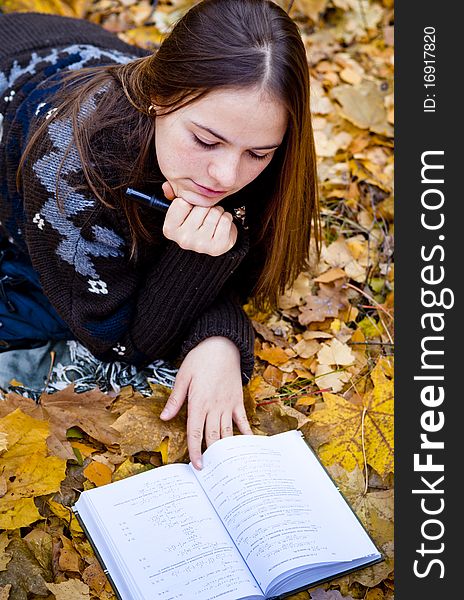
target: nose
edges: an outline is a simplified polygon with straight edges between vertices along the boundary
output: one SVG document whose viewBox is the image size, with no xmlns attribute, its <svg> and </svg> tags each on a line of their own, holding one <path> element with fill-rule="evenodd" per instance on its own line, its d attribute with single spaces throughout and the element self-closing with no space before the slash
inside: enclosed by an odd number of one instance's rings
<svg viewBox="0 0 464 600">
<path fill-rule="evenodd" d="M 231 154 L 222 154 L 213 158 L 209 163 L 208 174 L 211 180 L 215 182 L 215 188 L 229 190 L 233 188 L 236 183 L 238 176 L 240 160 L 240 156 L 235 154 L 229 153 Z"/>
</svg>

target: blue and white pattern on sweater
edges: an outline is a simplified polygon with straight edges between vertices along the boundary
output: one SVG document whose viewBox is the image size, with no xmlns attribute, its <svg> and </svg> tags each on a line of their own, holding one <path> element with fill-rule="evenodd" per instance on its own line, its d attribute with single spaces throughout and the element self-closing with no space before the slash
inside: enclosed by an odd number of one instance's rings
<svg viewBox="0 0 464 600">
<path fill-rule="evenodd" d="M 45 221 L 63 237 L 57 248 L 57 254 L 65 261 L 74 267 L 79 274 L 93 278 L 89 282 L 89 292 L 107 294 L 108 290 L 105 282 L 101 280 L 90 257 L 114 257 L 123 256 L 122 249 L 126 242 L 113 230 L 96 225 L 92 225 L 93 240 L 84 239 L 80 229 L 72 220 L 79 212 L 97 209 L 96 199 L 89 199 L 70 185 L 65 178 L 67 174 L 82 172 L 82 164 L 76 146 L 72 143 L 73 133 L 71 118 L 52 121 L 48 127 L 48 133 L 54 148 L 47 154 L 35 162 L 33 170 L 41 183 L 51 195 L 33 220 L 42 231 Z M 96 108 L 95 95 L 84 102 L 80 113 L 83 118 Z M 61 211 L 58 204 L 56 184 L 59 173 L 59 195 L 64 205 Z M 102 88 L 97 93 L 106 91 Z"/>
</svg>

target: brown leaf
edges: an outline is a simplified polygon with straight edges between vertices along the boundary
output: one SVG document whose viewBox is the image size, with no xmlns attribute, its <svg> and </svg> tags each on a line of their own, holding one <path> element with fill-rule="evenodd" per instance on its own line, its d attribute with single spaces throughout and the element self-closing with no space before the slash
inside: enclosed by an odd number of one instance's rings
<svg viewBox="0 0 464 600">
<path fill-rule="evenodd" d="M 9 600 L 10 596 L 11 584 L 7 584 L 6 586 L 1 586 L 0 589 L 0 600 Z"/>
<path fill-rule="evenodd" d="M 52 578 L 52 536 L 48 533 L 36 527 L 23 538 L 33 555 L 42 568 L 45 574 L 45 578 L 48 580 Z"/>
<path fill-rule="evenodd" d="M 102 593 L 107 583 L 107 579 L 97 559 L 95 557 L 91 563 L 84 570 L 82 574 L 82 578 L 85 583 L 95 592 L 101 597 L 101 593 Z"/>
<path fill-rule="evenodd" d="M 327 591 L 322 588 L 318 588 L 310 593 L 311 600 L 353 600 L 352 596 L 344 596 L 337 590 L 327 590 Z"/>
<path fill-rule="evenodd" d="M 312 295 L 306 297 L 306 304 L 300 308 L 301 313 L 298 318 L 301 325 L 307 325 L 313 322 L 322 322 L 328 317 L 337 317 L 340 310 L 348 307 L 348 300 L 346 296 L 346 291 L 342 289 L 340 283 L 344 280 L 338 280 L 332 284 L 320 284 L 320 290 L 316 296 Z"/>
<path fill-rule="evenodd" d="M 332 268 L 327 271 L 321 275 L 314 279 L 314 282 L 321 283 L 331 283 L 339 279 L 348 277 L 344 270 L 337 267 L 338 268 Z"/>
<path fill-rule="evenodd" d="M 279 402 L 274 402 L 271 404 L 266 404 L 262 406 L 258 406 L 256 412 L 256 418 L 258 422 L 257 428 L 262 432 L 268 435 L 272 435 L 298 428 L 300 418 L 307 420 L 302 414 L 295 410 L 289 411 L 288 408 L 283 405 Z M 294 413 L 298 413 L 298 418 Z"/>
<path fill-rule="evenodd" d="M 89 587 L 84 583 L 76 579 L 72 579 L 61 583 L 55 584 L 47 583 L 47 587 L 54 595 L 56 600 L 90 600 Z"/>
<path fill-rule="evenodd" d="M 276 335 L 272 330 L 272 329 L 265 324 L 252 320 L 252 324 L 255 331 L 267 341 L 273 344 L 282 348 L 289 348 L 289 343 L 284 339 L 280 336 Z"/>
<path fill-rule="evenodd" d="M 362 129 L 369 129 L 376 133 L 389 136 L 393 136 L 393 130 L 387 119 L 387 115 L 383 97 L 378 84 L 370 80 L 365 80 L 356 86 L 343 84 L 330 90 L 332 95 L 341 105 L 341 115 Z"/>
<path fill-rule="evenodd" d="M 63 546 L 60 551 L 59 556 L 59 567 L 62 571 L 66 571 L 80 573 L 81 567 L 81 562 L 80 555 L 76 551 L 73 546 L 71 541 L 63 535 L 60 536 Z"/>
<path fill-rule="evenodd" d="M 66 437 L 66 431 L 73 426 L 79 427 L 90 436 L 106 445 L 118 443 L 119 435 L 111 426 L 115 418 L 108 409 L 114 399 L 96 389 L 79 394 L 75 393 L 73 386 L 69 386 L 63 390 L 50 394 L 42 394 L 40 405 L 18 395 L 9 393 L 5 402 L 0 403 L 0 415 L 7 414 L 18 407 L 25 413 L 35 418 L 48 422 L 50 426 L 50 436 L 47 443 L 51 452 L 64 459 L 75 459 L 75 455 Z"/>
<path fill-rule="evenodd" d="M 6 550 L 10 542 L 10 540 L 6 532 L 0 533 L 0 571 L 4 571 L 8 564 L 11 559 L 11 553 L 7 552 Z"/>
<path fill-rule="evenodd" d="M 167 463 L 176 462 L 182 460 L 187 450 L 186 433 L 186 408 L 185 404 L 175 418 L 165 422 L 161 420 L 159 416 L 164 406 L 165 401 L 150 397 L 144 399 L 143 404 L 139 406 L 134 406 L 122 414 L 116 421 L 112 427 L 121 433 L 120 445 L 123 452 L 129 456 L 143 450 L 155 452 L 160 451 L 160 446 L 164 439 L 168 437 Z"/>
<path fill-rule="evenodd" d="M 10 583 L 14 591 L 14 600 L 27 600 L 31 594 L 35 594 L 43 596 L 47 596 L 46 578 L 47 574 L 36 560 L 25 541 L 19 538 L 15 538 L 11 540 L 8 549 L 12 556 L 11 560 L 8 564 L 6 570 L 0 572 L 0 586 Z"/>
</svg>

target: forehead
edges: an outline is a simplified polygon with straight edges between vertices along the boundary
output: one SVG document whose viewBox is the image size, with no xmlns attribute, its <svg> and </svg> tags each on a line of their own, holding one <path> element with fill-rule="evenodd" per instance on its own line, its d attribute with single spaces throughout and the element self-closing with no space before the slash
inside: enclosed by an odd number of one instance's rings
<svg viewBox="0 0 464 600">
<path fill-rule="evenodd" d="M 276 144 L 280 143 L 285 133 L 287 125 L 287 111 L 283 104 L 268 94 L 254 88 L 229 88 L 211 91 L 203 97 L 180 110 L 183 113 L 181 117 L 185 124 L 196 123 L 213 130 L 232 143 L 247 147 L 255 147 Z"/>
</svg>

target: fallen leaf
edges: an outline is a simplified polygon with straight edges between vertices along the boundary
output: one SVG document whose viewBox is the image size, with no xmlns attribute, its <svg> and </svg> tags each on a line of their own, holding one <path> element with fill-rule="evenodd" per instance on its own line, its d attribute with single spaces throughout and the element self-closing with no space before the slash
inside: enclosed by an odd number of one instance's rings
<svg viewBox="0 0 464 600">
<path fill-rule="evenodd" d="M 6 532 L 0 533 L 0 571 L 4 571 L 8 564 L 11 559 L 11 553 L 7 552 L 6 550 L 10 542 L 10 540 Z"/>
<path fill-rule="evenodd" d="M 278 347 L 271 347 L 269 348 L 263 348 L 255 352 L 256 355 L 263 360 L 275 366 L 279 366 L 287 362 L 291 358 L 282 348 Z"/>
<path fill-rule="evenodd" d="M 8 447 L 8 435 L 6 432 L 2 431 L 0 431 L 0 453 L 3 453 Z"/>
<path fill-rule="evenodd" d="M 332 89 L 331 94 L 341 105 L 341 112 L 344 117 L 362 129 L 369 129 L 372 131 L 383 135 L 392 136 L 393 132 L 392 126 L 388 122 L 383 96 L 380 91 L 378 84 L 370 80 L 365 80 L 356 86 L 343 84 Z"/>
<path fill-rule="evenodd" d="M 321 427 L 331 432 L 331 439 L 319 449 L 319 455 L 324 464 L 329 465 L 337 462 L 350 471 L 357 465 L 362 468 L 364 464 L 363 446 L 367 462 L 383 477 L 393 470 L 393 381 L 386 376 L 384 371 L 386 359 L 381 358 L 370 375 L 375 388 L 362 398 L 362 402 L 358 404 L 350 402 L 339 396 L 328 393 L 323 393 L 324 403 L 324 409 L 312 413 L 311 418 L 316 428 Z"/>
<path fill-rule="evenodd" d="M 276 393 L 276 388 L 265 380 L 261 375 L 255 375 L 251 380 L 248 386 L 248 390 L 252 399 L 257 403 L 264 399 L 273 397 Z"/>
<path fill-rule="evenodd" d="M 73 535 L 83 534 L 83 531 L 72 510 L 53 500 L 49 500 L 48 505 L 50 509 L 56 516 L 65 521 L 67 526 L 70 530 Z"/>
<path fill-rule="evenodd" d="M 0 585 L 11 584 L 14 591 L 14 598 L 18 600 L 26 600 L 34 594 L 41 596 L 48 596 L 45 578 L 46 574 L 29 549 L 26 542 L 19 538 L 13 538 L 10 543 L 9 550 L 12 555 L 12 559 L 8 564 L 6 570 L 0 572 Z"/>
<path fill-rule="evenodd" d="M 310 279 L 307 274 L 301 272 L 291 287 L 285 291 L 285 294 L 279 297 L 278 304 L 280 308 L 287 309 L 299 306 L 304 303 L 304 298 L 311 292 L 311 284 Z"/>
<path fill-rule="evenodd" d="M 60 536 L 63 546 L 60 551 L 59 556 L 59 567 L 62 571 L 66 571 L 80 573 L 81 569 L 81 560 L 79 555 L 74 548 L 72 542 L 67 538 L 63 535 Z"/>
<path fill-rule="evenodd" d="M 0 589 L 0 600 L 9 600 L 10 596 L 11 584 L 7 584 L 6 586 L 1 586 Z"/>
<path fill-rule="evenodd" d="M 0 501 L 0 529 L 12 530 L 28 526 L 38 520 L 43 518 L 38 511 L 33 499 L 31 498 L 22 498 L 15 500 L 5 500 L 3 497 Z"/>
<path fill-rule="evenodd" d="M 318 588 L 310 592 L 311 600 L 353 600 L 352 596 L 344 596 L 337 590 L 327 590 L 327 591 L 322 588 Z"/>
<path fill-rule="evenodd" d="M 97 559 L 93 558 L 92 562 L 86 567 L 82 573 L 82 579 L 93 591 L 97 593 L 99 598 L 101 598 L 102 593 L 107 583 L 107 579 Z"/>
<path fill-rule="evenodd" d="M 3 500 L 12 500 L 45 495 L 59 490 L 61 482 L 65 479 L 66 462 L 56 457 L 45 457 L 39 452 L 34 454 L 18 468 L 14 479 L 8 487 L 7 493 L 3 499 L 0 499 L 0 507 Z"/>
<path fill-rule="evenodd" d="M 113 476 L 112 481 L 117 481 L 154 468 L 150 465 L 135 463 L 132 458 L 128 458 L 118 467 Z"/>
<path fill-rule="evenodd" d="M 105 485 L 111 482 L 112 476 L 112 472 L 110 468 L 106 465 L 96 461 L 92 461 L 83 471 L 86 478 L 97 486 Z"/>
<path fill-rule="evenodd" d="M 320 364 L 316 366 L 315 375 L 315 382 L 320 390 L 332 390 L 333 393 L 336 393 L 343 389 L 344 385 L 350 380 L 351 374 L 346 371 L 337 369 L 329 365 L 324 364 Z"/>
<path fill-rule="evenodd" d="M 186 433 L 186 409 L 185 404 L 176 417 L 168 421 L 162 421 L 159 416 L 165 404 L 153 398 L 146 398 L 143 404 L 139 406 L 134 406 L 122 414 L 112 426 L 121 434 L 120 445 L 122 451 L 129 456 L 143 450 L 157 452 L 165 438 L 169 438 L 166 462 L 170 463 L 182 460 L 187 450 Z"/>
<path fill-rule="evenodd" d="M 334 338 L 328 342 L 322 344 L 321 348 L 317 354 L 317 358 L 321 365 L 332 365 L 347 366 L 353 364 L 355 358 L 351 350 L 347 344 L 341 342 L 337 339 Z"/>
<path fill-rule="evenodd" d="M 348 277 L 343 269 L 336 267 L 338 268 L 332 268 L 327 271 L 321 275 L 314 279 L 314 282 L 323 283 L 330 283 L 338 279 Z"/>
<path fill-rule="evenodd" d="M 57 584 L 46 583 L 46 587 L 54 594 L 56 600 L 90 600 L 89 590 L 89 586 L 77 579 L 73 579 Z"/>
<path fill-rule="evenodd" d="M 315 322 L 322 322 L 328 317 L 337 317 L 340 310 L 348 307 L 348 301 L 346 295 L 346 290 L 342 289 L 340 285 L 336 285 L 342 280 L 338 280 L 335 284 L 320 284 L 320 289 L 317 295 L 311 295 L 306 297 L 306 305 L 299 308 L 301 312 L 298 318 L 300 324 L 305 325 Z"/>
<path fill-rule="evenodd" d="M 26 535 L 23 539 L 39 564 L 42 568 L 47 579 L 52 578 L 52 536 L 45 531 L 35 528 Z"/>
</svg>

